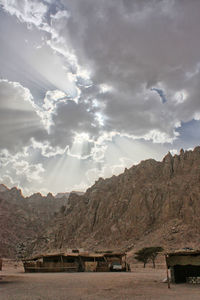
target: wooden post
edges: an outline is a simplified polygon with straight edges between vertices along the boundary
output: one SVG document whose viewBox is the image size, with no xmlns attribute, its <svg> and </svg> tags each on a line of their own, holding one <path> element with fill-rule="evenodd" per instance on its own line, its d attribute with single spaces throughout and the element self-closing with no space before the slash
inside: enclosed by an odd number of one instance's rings
<svg viewBox="0 0 200 300">
<path fill-rule="evenodd" d="M 166 266 L 167 280 L 168 285 L 168 289 L 170 289 L 170 282 L 168 269 L 167 260 L 167 256 L 165 253 Z"/>
<path fill-rule="evenodd" d="M 97 264 L 96 267 L 94 271 L 95 272 L 97 272 Z M 96 261 L 95 256 L 94 258 L 94 264 Z M 98 265 L 98 262 L 97 263 Z"/>
<path fill-rule="evenodd" d="M 125 255 L 125 263 L 126 273 L 128 270 L 128 266 L 126 260 L 126 252 Z"/>
<path fill-rule="evenodd" d="M 64 269 L 63 256 L 62 255 L 60 256 L 61 260 L 61 270 L 65 270 Z"/>
</svg>

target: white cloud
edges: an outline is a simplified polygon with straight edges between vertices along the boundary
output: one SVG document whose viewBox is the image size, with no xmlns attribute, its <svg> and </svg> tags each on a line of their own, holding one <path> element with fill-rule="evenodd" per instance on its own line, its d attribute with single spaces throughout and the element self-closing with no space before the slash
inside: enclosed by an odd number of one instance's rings
<svg viewBox="0 0 200 300">
<path fill-rule="evenodd" d="M 123 166 L 149 155 L 156 156 L 154 152 L 162 153 L 169 148 L 175 148 L 182 135 L 181 131 L 187 122 L 200 119 L 199 86 L 200 81 L 199 62 L 200 61 L 198 36 L 200 3 L 196 1 L 178 1 L 163 0 L 141 1 L 120 0 L 112 1 L 96 0 L 50 1 L 0 0 L 1 5 L 10 15 L 2 14 L 4 21 L 2 28 L 6 28 L 6 32 L 1 32 L 3 42 L 6 41 L 12 51 L 3 50 L 3 58 L 0 62 L 4 67 L 2 72 L 6 74 L 5 78 L 11 78 L 15 72 L 22 79 L 16 83 L 13 79 L 0 81 L 0 101 L 1 148 L 7 148 L 15 154 L 21 152 L 22 147 L 28 147 L 23 159 L 19 158 L 16 168 L 25 172 L 27 182 L 33 162 L 27 159 L 27 152 L 38 167 L 33 171 L 36 179 L 42 172 L 39 165 L 42 160 L 44 170 L 63 166 L 63 173 L 70 165 L 72 170 L 77 169 L 91 170 L 91 179 L 100 174 L 104 177 L 119 171 Z M 9 23 L 16 26 L 5 26 L 10 16 L 15 16 L 21 22 Z M 16 36 L 8 34 L 11 27 L 17 32 Z M 76 184 L 69 177 L 69 186 Z M 165 98 L 159 97 L 159 91 L 164 93 Z M 77 184 L 86 184 L 79 179 Z M 59 178 L 65 186 L 64 179 Z M 1 154 L 6 156 L 6 150 Z M 149 148 L 157 150 L 151 152 Z M 135 160 L 131 152 L 135 153 Z"/>
<path fill-rule="evenodd" d="M 45 13 L 46 15 L 47 9 L 48 9 L 46 5 L 40 1 L 34 0 L 0 0 L 0 3 L 4 9 L 10 13 L 11 15 L 15 15 L 21 22 L 26 22 L 32 24 L 36 26 L 40 26 L 43 24 Z"/>
<path fill-rule="evenodd" d="M 29 90 L 16 82 L 11 82 L 7 80 L 0 80 L 0 108 L 1 140 L 1 148 L 16 149 L 21 147 L 30 142 L 32 138 L 39 143 L 44 143 L 43 150 L 50 153 L 61 152 L 73 143 L 73 140 L 77 134 L 81 136 L 82 132 L 89 132 L 89 135 L 98 133 L 98 122 L 93 111 L 88 110 L 88 104 L 80 103 L 75 102 L 69 95 L 60 90 L 47 91 L 42 105 L 37 105 L 34 101 L 34 99 Z M 95 123 L 95 127 L 91 125 Z"/>
<path fill-rule="evenodd" d="M 25 176 L 28 182 L 32 182 L 34 180 L 36 181 L 41 180 L 41 173 L 45 172 L 44 171 L 44 167 L 43 169 L 42 164 L 35 164 L 33 165 L 27 162 L 27 161 L 22 160 L 20 161 L 13 161 L 13 167 L 16 171 L 16 175 L 21 176 Z"/>
<path fill-rule="evenodd" d="M 180 104 L 186 101 L 188 97 L 187 91 L 183 90 L 179 91 L 177 91 L 174 96 L 174 99 L 177 104 Z"/>
<path fill-rule="evenodd" d="M 9 186 L 14 184 L 15 183 L 18 187 L 23 186 L 29 183 L 32 184 L 36 183 L 41 180 L 42 173 L 44 173 L 44 169 L 41 163 L 34 163 L 34 164 L 29 161 L 28 150 L 27 146 L 26 148 L 23 148 L 22 152 L 18 152 L 14 155 L 7 150 L 4 150 L 0 151 L 0 164 L 1 168 L 0 175 L 3 181 L 4 178 L 6 182 Z"/>
<path fill-rule="evenodd" d="M 153 143 L 172 143 L 177 137 L 178 135 L 179 137 L 179 133 L 174 131 L 173 136 L 171 136 L 165 133 L 166 132 L 161 132 L 158 130 L 151 130 L 151 131 L 143 136 L 140 137 L 143 138 L 146 140 L 151 140 L 155 142 Z"/>
<path fill-rule="evenodd" d="M 62 18 L 69 18 L 70 16 L 70 15 L 69 11 L 65 10 L 61 10 L 63 11 L 58 11 L 55 15 L 51 15 L 51 22 L 53 22 L 53 20 L 60 20 Z"/>
<path fill-rule="evenodd" d="M 8 187 L 12 187 L 16 184 L 15 183 L 12 178 L 11 176 L 4 174 L 0 177 L 0 182 L 1 182 L 7 186 Z"/>
<path fill-rule="evenodd" d="M 46 41 L 56 55 L 60 55 L 65 62 L 64 67 L 70 83 L 70 79 L 75 92 L 77 86 L 77 95 L 73 97 L 83 102 L 82 88 L 94 85 L 98 86 L 98 92 L 95 96 L 98 103 L 103 103 L 103 107 L 94 112 L 94 119 L 93 126 L 103 126 L 105 131 L 116 131 L 138 137 L 150 138 L 154 142 L 172 142 L 177 136 L 176 130 L 178 122 L 189 120 L 189 114 L 184 115 L 179 107 L 192 98 L 190 91 L 191 80 L 195 80 L 199 75 L 197 68 L 199 61 L 199 54 L 195 49 L 193 57 L 189 57 L 186 50 L 180 53 L 172 41 L 176 40 L 185 45 L 183 49 L 190 49 L 190 43 L 184 43 L 182 36 L 191 38 L 196 43 L 195 33 L 191 35 L 192 30 L 199 22 L 195 14 L 192 25 L 185 20 L 184 15 L 195 12 L 199 4 L 183 4 L 181 15 L 179 11 L 180 1 L 140 1 L 118 0 L 118 5 L 112 1 L 108 3 L 88 0 L 83 2 L 75 1 L 67 3 L 63 1 L 55 4 L 56 9 L 55 13 L 51 13 L 52 2 L 47 3 L 27 1 L 18 2 L 10 1 L 5 2 L 4 8 L 24 22 L 31 22 L 42 31 L 50 34 Z M 150 88 L 163 86 L 169 103 L 162 109 L 162 103 L 157 103 L 158 95 L 150 95 Z M 49 111 L 43 111 L 43 122 L 48 131 L 54 121 Z M 198 115 L 196 102 L 194 98 L 190 107 L 190 119 L 194 118 L 194 113 Z M 61 86 L 57 80 L 56 84 L 60 85 L 59 89 L 64 92 L 64 81 Z M 45 72 L 51 82 L 55 81 L 50 77 L 51 72 Z M 186 30 L 182 31 L 182 24 L 186 24 Z M 33 11 L 33 20 L 31 20 L 31 7 Z M 41 4 L 41 13 L 37 14 Z M 168 24 L 163 28 L 162 23 Z M 105 42 L 100 41 L 102 36 Z M 183 83 L 184 78 L 189 79 Z M 189 78 L 186 74 L 192 74 Z M 182 109 L 186 110 L 186 104 Z"/>
<path fill-rule="evenodd" d="M 0 79 L 1 91 L 1 101 L 2 109 L 9 109 L 12 105 L 12 109 L 17 110 L 22 110 L 22 106 L 25 111 L 28 111 L 34 108 L 34 105 L 33 98 L 29 90 L 21 85 L 19 82 L 13 82 L 9 81 L 6 79 Z M 15 91 L 15 93 L 13 96 L 13 91 Z M 19 98 L 22 96 L 23 100 Z M 10 97 L 9 99 L 6 97 Z"/>
<path fill-rule="evenodd" d="M 57 105 L 62 102 L 64 102 L 67 100 L 67 96 L 66 93 L 63 92 L 58 90 L 53 90 L 55 91 L 47 91 L 44 100 L 44 102 L 41 108 L 38 108 L 37 112 L 40 117 L 46 129 L 50 134 L 51 126 L 55 125 L 54 124 L 52 117 L 53 119 L 53 114 L 55 114 L 56 113 Z"/>
<path fill-rule="evenodd" d="M 58 155 L 62 155 L 68 151 L 68 146 L 67 146 L 63 149 L 57 146 L 56 147 L 52 147 L 48 141 L 39 142 L 32 138 L 31 141 L 31 145 L 29 147 L 34 149 L 35 150 L 39 150 L 41 151 L 41 155 L 48 158 L 57 156 Z"/>
<path fill-rule="evenodd" d="M 33 97 L 28 89 L 23 87 L 20 83 L 15 82 L 11 82 L 7 80 L 0 80 L 0 127 L 1 125 L 0 139 L 1 141 L 0 148 L 16 149 L 29 142 L 30 138 L 36 136 L 39 138 L 45 137 L 45 133 L 36 112 L 36 107 L 33 101 Z"/>
</svg>

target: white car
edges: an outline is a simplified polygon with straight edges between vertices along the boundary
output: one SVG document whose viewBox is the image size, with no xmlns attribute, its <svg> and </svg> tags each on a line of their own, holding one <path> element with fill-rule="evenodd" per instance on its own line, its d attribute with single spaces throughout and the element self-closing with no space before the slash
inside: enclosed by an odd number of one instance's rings
<svg viewBox="0 0 200 300">
<path fill-rule="evenodd" d="M 118 262 L 113 262 L 111 266 L 111 270 L 114 271 L 122 271 L 122 265 Z"/>
</svg>

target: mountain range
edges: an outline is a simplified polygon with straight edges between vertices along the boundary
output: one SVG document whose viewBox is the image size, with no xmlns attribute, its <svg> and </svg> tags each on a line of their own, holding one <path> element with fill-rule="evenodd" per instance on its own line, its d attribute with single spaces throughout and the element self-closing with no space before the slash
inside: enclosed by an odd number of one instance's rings
<svg viewBox="0 0 200 300">
<path fill-rule="evenodd" d="M 107 179 L 101 178 L 82 195 L 71 193 L 68 198 L 54 198 L 50 193 L 46 198 L 37 194 L 27 198 L 23 198 L 20 191 L 15 188 L 9 190 L 4 186 L 0 185 L 0 211 L 7 211 L 7 215 L 0 219 L 0 236 L 4 243 L 1 242 L 0 247 L 4 249 L 10 249 L 10 255 L 14 254 L 14 243 L 21 239 L 30 237 L 31 241 L 27 244 L 28 254 L 38 253 L 71 248 L 81 248 L 93 250 L 116 249 L 125 250 L 138 249 L 145 246 L 161 246 L 167 249 L 175 249 L 183 247 L 200 248 L 200 146 L 188 151 L 181 150 L 179 155 L 172 156 L 170 152 L 160 162 L 152 159 L 143 161 L 129 169 L 125 169 L 124 173 Z M 9 214 L 8 208 L 12 206 Z"/>
</svg>

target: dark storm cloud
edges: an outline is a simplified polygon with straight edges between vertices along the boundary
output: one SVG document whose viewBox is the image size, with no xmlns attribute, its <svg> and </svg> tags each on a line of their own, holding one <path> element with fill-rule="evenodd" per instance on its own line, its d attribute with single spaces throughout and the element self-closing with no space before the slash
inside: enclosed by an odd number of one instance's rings
<svg viewBox="0 0 200 300">
<path fill-rule="evenodd" d="M 53 125 L 49 137 L 53 145 L 59 145 L 65 147 L 67 144 L 71 146 L 75 133 L 89 132 L 92 135 L 98 135 L 99 130 L 98 125 L 94 118 L 94 114 L 88 110 L 88 105 L 81 103 L 77 103 L 70 100 L 65 103 L 60 104 L 57 109 L 55 115 L 53 115 Z"/>
<path fill-rule="evenodd" d="M 166 102 L 167 102 L 166 96 L 165 95 L 163 91 L 163 90 L 156 88 L 151 88 L 151 90 L 157 92 L 160 97 L 163 104 Z"/>
<path fill-rule="evenodd" d="M 80 65 L 89 70 L 94 85 L 99 86 L 104 83 L 112 87 L 113 91 L 104 95 L 100 94 L 95 97 L 104 103 L 105 125 L 105 130 L 117 130 L 121 126 L 122 130 L 135 135 L 139 135 L 138 126 L 143 134 L 148 134 L 149 129 L 157 130 L 173 138 L 175 129 L 178 121 L 184 121 L 184 111 L 189 105 L 190 119 L 194 118 L 194 114 L 199 108 L 195 100 L 189 92 L 186 101 L 176 101 L 175 97 L 184 90 L 189 90 L 194 81 L 198 80 L 198 71 L 190 81 L 186 77 L 186 73 L 194 73 L 199 61 L 199 41 L 196 37 L 198 36 L 200 3 L 196 1 L 169 1 L 165 0 L 139 1 L 130 1 L 126 0 L 108 1 L 77 0 L 71 1 L 34 1 L 34 7 L 35 13 L 31 14 L 28 6 L 29 2 L 23 1 L 15 5 L 15 13 L 11 8 L 11 1 L 7 0 L 7 10 L 18 16 L 21 21 L 31 23 L 50 36 L 54 33 L 54 40 L 49 39 L 51 48 L 59 44 L 60 49 L 74 51 Z M 158 98 L 154 93 L 150 94 L 152 87 L 163 92 L 167 101 L 163 119 L 163 109 L 157 102 Z M 25 3 L 27 9 L 23 10 Z M 123 111 L 124 117 L 119 113 Z"/>
<path fill-rule="evenodd" d="M 108 130 L 120 127 L 127 132 L 138 134 L 138 127 L 147 133 L 151 127 L 173 137 L 177 121 L 184 119 L 183 111 L 189 109 L 190 119 L 194 117 L 195 112 L 200 110 L 199 103 L 197 106 L 197 98 L 193 97 L 193 93 L 189 93 L 186 102 L 177 104 L 173 97 L 182 90 L 190 90 L 193 81 L 198 80 L 198 72 L 191 81 L 186 79 L 186 72 L 193 72 L 199 61 L 199 43 L 198 37 L 200 3 L 196 1 L 111 1 L 96 1 L 86 0 L 69 2 L 65 5 L 71 13 L 66 30 L 67 36 L 63 30 L 62 34 L 66 37 L 66 42 L 71 43 L 81 63 L 91 70 L 93 80 L 95 84 L 105 83 L 113 87 L 114 92 L 105 95 L 106 108 L 104 112 L 108 119 Z M 149 95 L 149 90 L 155 86 L 159 90 L 165 89 L 166 96 L 170 100 L 164 111 L 156 102 L 157 95 Z M 148 104 L 145 98 L 150 100 Z"/>
<path fill-rule="evenodd" d="M 98 87 L 100 92 L 95 94 L 95 98 L 103 105 L 99 112 L 103 115 L 104 123 L 103 130 L 110 131 L 119 131 L 137 136 L 152 137 L 151 131 L 155 131 L 162 136 L 161 141 L 163 141 L 163 135 L 169 141 L 176 137 L 175 131 L 180 122 L 199 117 L 196 113 L 200 110 L 198 102 L 198 89 L 192 90 L 199 77 L 198 69 L 199 55 L 199 44 L 198 35 L 200 2 L 192 1 L 169 1 L 165 0 L 155 1 L 130 1 L 126 0 L 108 1 L 75 0 L 73 1 L 47 1 L 43 3 L 39 1 L 34 2 L 36 13 L 41 6 L 43 10 L 37 20 L 37 14 L 31 15 L 27 10 L 25 14 L 21 8 L 20 12 L 15 12 L 23 22 L 32 22 L 39 30 L 45 34 L 50 46 L 54 51 L 57 47 L 62 54 L 68 51 L 75 53 L 79 65 L 84 67 L 89 73 L 94 86 Z M 72 131 L 68 130 L 66 126 L 72 129 L 69 124 L 60 122 L 54 116 L 55 124 L 54 132 L 65 132 L 72 136 Z M 93 127 L 87 125 L 86 111 L 81 117 L 73 109 L 74 119 L 79 116 L 82 120 L 83 128 L 92 134 L 96 133 Z M 61 59 L 69 72 L 77 73 L 77 65 L 72 72 L 72 65 L 68 57 L 63 54 Z M 111 88 L 109 92 L 102 93 L 100 87 L 105 84 Z M 43 57 L 43 47 L 35 57 L 35 61 Z M 82 83 L 83 79 L 79 79 L 77 74 L 77 85 Z M 159 94 L 162 102 L 166 102 L 164 109 L 160 103 Z M 88 96 L 92 104 L 93 93 Z M 84 91 L 79 100 L 83 99 Z M 192 74 L 189 79 L 186 74 Z M 59 88 L 63 90 L 63 83 Z M 51 50 L 45 50 L 46 54 Z M 89 119 L 93 119 L 91 113 Z M 56 106 L 59 112 L 59 105 Z"/>
</svg>

